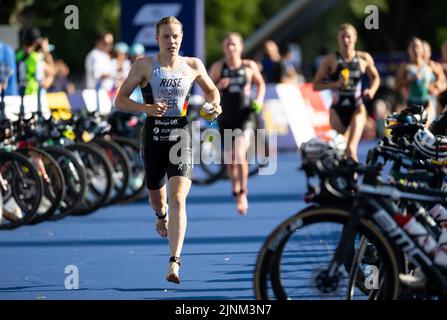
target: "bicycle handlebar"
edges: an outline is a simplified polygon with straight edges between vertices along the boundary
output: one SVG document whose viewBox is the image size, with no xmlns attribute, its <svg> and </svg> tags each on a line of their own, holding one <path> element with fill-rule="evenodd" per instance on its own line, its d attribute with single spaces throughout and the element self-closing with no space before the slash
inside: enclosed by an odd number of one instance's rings
<svg viewBox="0 0 447 320">
<path fill-rule="evenodd" d="M 328 180 L 337 182 L 340 178 L 344 180 L 345 184 L 334 183 L 330 185 L 346 196 L 352 196 L 352 190 L 359 195 L 363 194 L 368 196 L 375 195 L 410 200 L 417 200 L 425 202 L 438 203 L 447 203 L 447 192 L 429 187 L 426 183 L 414 182 L 387 182 L 381 181 L 380 176 L 382 169 L 382 165 L 363 165 L 351 160 L 346 160 L 338 161 L 328 157 L 315 161 L 315 169 L 322 180 Z M 362 181 L 356 179 L 355 174 L 363 177 Z"/>
</svg>

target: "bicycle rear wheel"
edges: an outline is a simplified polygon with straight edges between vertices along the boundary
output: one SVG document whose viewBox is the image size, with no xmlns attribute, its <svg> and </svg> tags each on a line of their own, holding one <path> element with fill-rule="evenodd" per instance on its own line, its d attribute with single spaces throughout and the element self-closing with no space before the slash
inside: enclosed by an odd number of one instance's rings
<svg viewBox="0 0 447 320">
<path fill-rule="evenodd" d="M 112 169 L 110 162 L 102 149 L 93 144 L 76 143 L 66 147 L 75 154 L 82 163 L 86 171 L 87 183 L 87 189 L 85 195 L 81 201 L 71 212 L 74 215 L 86 215 L 95 211 L 106 204 L 109 198 L 113 188 Z"/>
<path fill-rule="evenodd" d="M 93 139 L 92 142 L 102 148 L 105 152 L 112 165 L 113 171 L 112 170 L 113 184 L 114 188 L 113 189 L 111 195 L 106 204 L 108 205 L 115 203 L 124 197 L 125 194 L 130 182 L 131 171 L 131 167 L 129 158 L 126 153 L 120 145 L 111 140 L 102 137 Z"/>
<path fill-rule="evenodd" d="M 64 175 L 66 190 L 65 194 L 58 209 L 49 218 L 49 220 L 59 220 L 70 214 L 75 206 L 82 200 L 86 192 L 87 184 L 86 172 L 79 159 L 69 150 L 61 147 L 51 146 L 46 147 L 41 148 L 51 155 L 58 163 Z"/>
<path fill-rule="evenodd" d="M 341 265 L 335 278 L 327 279 L 326 273 L 340 239 L 343 228 L 347 223 L 350 217 L 349 211 L 341 209 L 323 207 L 306 210 L 297 214 L 280 225 L 267 239 L 260 252 L 257 259 L 254 282 L 255 293 L 256 299 L 327 299 L 331 300 L 346 299 L 367 299 L 388 300 L 397 299 L 399 294 L 399 272 L 398 263 L 391 246 L 388 241 L 373 224 L 365 220 L 361 220 L 356 231 L 355 252 L 350 259 L 359 256 L 358 252 L 362 249 L 362 241 L 368 241 L 377 252 L 378 264 L 373 264 L 365 260 L 358 265 L 349 260 Z M 358 288 L 358 279 L 350 278 L 355 273 L 360 276 L 369 275 L 364 279 L 367 292 Z M 354 266 L 361 271 L 353 270 L 347 266 Z M 372 277 L 370 272 L 376 272 Z M 369 283 L 373 280 L 378 280 L 374 283 Z"/>
<path fill-rule="evenodd" d="M 16 151 L 24 155 L 33 162 L 42 178 L 44 185 L 43 193 L 40 205 L 38 209 L 37 214 L 29 223 L 32 224 L 36 224 L 44 221 L 50 218 L 56 212 L 60 205 L 65 194 L 66 188 L 64 176 L 62 171 L 56 160 L 49 154 L 43 150 L 36 148 L 23 148 Z"/>
<path fill-rule="evenodd" d="M 129 184 L 124 194 L 116 203 L 129 203 L 146 197 L 145 173 L 143 164 L 142 160 L 140 156 L 140 150 L 138 142 L 134 139 L 132 139 L 121 137 L 112 137 L 112 140 L 122 147 L 126 153 L 130 161 L 130 179 Z"/>
</svg>

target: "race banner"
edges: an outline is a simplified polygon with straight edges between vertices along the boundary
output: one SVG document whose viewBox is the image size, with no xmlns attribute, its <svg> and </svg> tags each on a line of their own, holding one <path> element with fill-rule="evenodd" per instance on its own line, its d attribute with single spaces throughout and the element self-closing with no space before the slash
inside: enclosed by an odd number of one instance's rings
<svg viewBox="0 0 447 320">
<path fill-rule="evenodd" d="M 165 0 L 161 1 L 139 0 L 127 1 L 121 0 L 121 32 L 122 40 L 130 45 L 137 42 L 143 44 L 146 48 L 148 56 L 157 52 L 158 46 L 155 37 L 155 27 L 157 22 L 162 18 L 168 16 L 175 16 L 182 22 L 184 31 L 184 36 L 180 55 L 189 56 L 194 56 L 204 60 L 204 0 Z"/>
<path fill-rule="evenodd" d="M 329 119 L 329 110 L 332 103 L 332 96 L 330 90 L 314 91 L 312 83 L 306 83 L 299 86 L 303 98 L 303 102 L 308 113 L 310 113 L 309 119 L 312 119 L 312 125 L 317 135 L 321 135 L 331 129 Z"/>
<path fill-rule="evenodd" d="M 332 102 L 330 90 L 314 91 L 311 83 L 297 85 L 293 84 L 269 84 L 266 88 L 266 93 L 262 115 L 263 122 L 266 129 L 276 130 L 277 134 L 277 144 L 279 150 L 294 150 L 299 148 L 301 144 L 316 136 L 321 135 L 330 130 L 329 117 L 329 109 Z"/>
</svg>

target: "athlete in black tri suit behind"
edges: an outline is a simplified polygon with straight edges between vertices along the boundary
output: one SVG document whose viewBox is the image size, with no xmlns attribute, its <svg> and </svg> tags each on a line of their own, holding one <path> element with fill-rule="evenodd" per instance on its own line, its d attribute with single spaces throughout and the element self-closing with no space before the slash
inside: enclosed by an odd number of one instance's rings
<svg viewBox="0 0 447 320">
<path fill-rule="evenodd" d="M 249 170 L 247 158 L 247 152 L 249 145 L 249 135 L 247 129 L 256 129 L 256 112 L 260 112 L 265 93 L 265 83 L 257 64 L 251 60 L 244 60 L 241 56 L 243 49 L 243 38 L 239 33 L 233 32 L 226 36 L 223 42 L 223 48 L 225 55 L 225 59 L 214 63 L 210 70 L 210 77 L 217 85 L 221 92 L 223 113 L 218 122 L 221 133 L 222 141 L 225 141 L 225 134 L 235 134 L 234 148 L 226 145 L 225 155 L 225 159 L 231 159 L 231 163 L 228 163 L 227 170 L 232 186 L 232 192 L 236 202 L 237 209 L 242 216 L 248 212 L 247 185 Z M 251 101 L 251 94 L 252 84 L 256 85 L 257 91 L 255 99 Z"/>
<path fill-rule="evenodd" d="M 166 17 L 159 21 L 156 27 L 156 37 L 159 47 L 159 52 L 156 56 L 141 58 L 134 63 L 128 77 L 124 82 L 118 94 L 116 101 L 117 108 L 125 111 L 147 113 L 148 117 L 143 131 L 142 142 L 142 148 L 149 198 L 151 204 L 158 218 L 156 225 L 157 232 L 163 237 L 169 237 L 170 256 L 167 280 L 179 284 L 180 280 L 179 276 L 180 256 L 184 240 L 187 222 L 186 213 L 186 199 L 191 186 L 192 157 L 191 146 L 190 125 L 185 117 L 187 112 L 190 89 L 195 80 L 204 92 L 206 101 L 213 105 L 210 112 L 217 116 L 222 112 L 220 105 L 220 93 L 208 75 L 204 65 L 199 59 L 179 56 L 179 51 L 183 36 L 182 24 L 174 17 Z M 141 86 L 145 97 L 145 104 L 138 103 L 129 98 L 132 93 L 137 86 Z M 166 201 L 166 192 L 165 179 L 168 175 L 168 184 L 169 216 Z"/>
<path fill-rule="evenodd" d="M 330 123 L 332 128 L 345 136 L 347 142 L 346 157 L 358 161 L 357 155 L 358 145 L 363 132 L 367 117 L 367 112 L 363 100 L 365 99 L 372 100 L 380 84 L 380 78 L 371 56 L 366 52 L 356 51 L 355 46 L 357 39 L 357 33 L 355 28 L 351 25 L 345 23 L 340 26 L 338 34 L 339 52 L 333 53 L 326 56 L 323 60 L 313 81 L 315 90 L 332 89 L 333 103 L 330 112 Z M 362 78 L 365 73 L 370 77 L 371 83 L 370 87 L 362 92 L 361 84 Z"/>
</svg>

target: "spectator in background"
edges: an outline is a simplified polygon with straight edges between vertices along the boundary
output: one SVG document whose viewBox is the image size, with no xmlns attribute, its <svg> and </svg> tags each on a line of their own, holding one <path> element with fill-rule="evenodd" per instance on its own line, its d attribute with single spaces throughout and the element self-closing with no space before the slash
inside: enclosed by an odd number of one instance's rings
<svg viewBox="0 0 447 320">
<path fill-rule="evenodd" d="M 280 63 L 275 65 L 272 71 L 272 78 L 274 82 L 279 83 L 298 83 L 298 74 L 295 68 L 292 58 L 293 54 L 289 46 L 281 47 L 280 53 L 281 57 Z"/>
<path fill-rule="evenodd" d="M 13 48 L 9 45 L 0 39 L 0 89 L 3 90 L 5 95 L 18 95 L 17 83 L 16 72 L 16 67 L 15 54 Z"/>
<path fill-rule="evenodd" d="M 97 88 L 106 90 L 107 92 L 111 92 L 114 86 L 113 75 L 114 73 L 112 61 L 110 54 L 113 48 L 114 38 L 112 34 L 107 32 L 100 34 L 97 36 L 95 48 L 88 54 L 85 61 L 86 79 L 86 89 L 95 89 Z"/>
<path fill-rule="evenodd" d="M 49 44 L 49 39 L 45 37 L 40 43 L 37 48 L 37 52 L 41 54 L 43 61 L 43 78 L 37 79 L 41 81 L 41 88 L 47 89 L 51 86 L 54 80 L 55 72 L 55 66 L 53 57 L 51 52 L 54 50 L 54 46 Z"/>
<path fill-rule="evenodd" d="M 135 43 L 130 46 L 130 48 L 124 43 L 117 43 L 115 46 L 116 59 L 114 59 L 114 65 L 117 72 L 115 83 L 116 88 L 119 89 L 130 71 L 131 66 L 136 60 L 145 56 L 145 47 L 140 43 Z M 113 121 L 118 121 L 116 125 L 123 125 L 129 128 L 136 127 L 139 123 L 144 124 L 144 120 L 146 117 L 146 113 L 138 114 L 134 114 L 117 110 L 114 113 Z M 140 86 L 137 86 L 130 96 L 129 98 L 134 101 L 141 103 L 145 103 Z"/>
<path fill-rule="evenodd" d="M 114 71 L 114 89 L 117 90 L 119 89 L 124 81 L 127 77 L 129 73 L 131 67 L 131 63 L 127 56 L 129 49 L 128 44 L 120 42 L 115 45 L 114 50 L 114 58 L 112 59 L 112 63 Z"/>
<path fill-rule="evenodd" d="M 145 57 L 145 48 L 143 44 L 139 43 L 133 43 L 129 49 L 129 56 L 131 64 L 133 64 L 137 59 Z M 143 103 L 144 101 L 142 93 L 141 88 L 142 87 L 138 86 L 131 95 L 130 98 L 131 99 L 137 102 Z"/>
<path fill-rule="evenodd" d="M 129 57 L 132 64 L 138 59 L 144 57 L 145 55 L 145 46 L 140 43 L 136 43 L 132 44 L 129 50 Z"/>
<path fill-rule="evenodd" d="M 288 47 L 291 53 L 291 57 L 290 59 L 292 62 L 293 66 L 294 66 L 297 73 L 301 73 L 300 72 L 302 65 L 302 51 L 300 45 L 296 43 L 293 43 L 288 45 Z"/>
<path fill-rule="evenodd" d="M 19 66 L 17 72 L 19 79 L 19 81 L 22 80 L 25 87 L 25 94 L 28 95 L 37 94 L 39 87 L 39 82 L 43 88 L 48 89 L 53 81 L 53 66 L 51 65 L 52 59 L 48 56 L 50 55 L 49 50 L 48 40 L 43 39 L 39 30 L 35 28 L 28 28 L 23 30 L 22 44 L 22 48 L 16 52 L 16 57 L 17 65 Z M 20 69 L 23 68 L 25 79 L 21 79 Z"/>
<path fill-rule="evenodd" d="M 277 45 L 273 40 L 269 40 L 264 43 L 263 54 L 260 63 L 260 68 L 263 75 L 266 83 L 277 83 L 281 80 L 278 76 L 278 71 L 280 68 L 281 56 Z"/>
<path fill-rule="evenodd" d="M 75 93 L 76 89 L 74 84 L 69 81 L 68 77 L 70 73 L 70 70 L 66 63 L 61 59 L 60 59 L 55 62 L 55 75 L 53 83 L 48 90 L 50 92 L 65 92 L 69 95 Z"/>
<path fill-rule="evenodd" d="M 113 101 L 115 101 L 116 92 L 118 92 L 122 84 L 129 74 L 131 68 L 131 64 L 137 60 L 137 59 L 145 56 L 145 49 L 143 45 L 139 43 L 135 43 L 130 47 L 126 44 L 122 42 L 116 44 L 114 49 L 115 57 L 112 61 L 115 69 L 115 91 L 113 95 Z M 112 121 L 116 121 L 115 126 L 124 126 L 130 129 L 135 127 L 139 124 L 143 125 L 147 114 L 136 114 L 115 110 Z M 141 103 L 144 103 L 141 87 L 137 86 L 129 98 L 134 101 Z"/>
<path fill-rule="evenodd" d="M 431 59 L 432 53 L 431 46 L 427 41 L 423 41 L 424 53 L 424 58 L 426 62 L 430 67 L 433 71 L 433 76 L 429 85 L 428 89 L 432 102 L 433 111 L 437 114 L 440 113 L 437 106 L 437 96 L 446 89 L 446 78 L 441 64 Z"/>
</svg>

